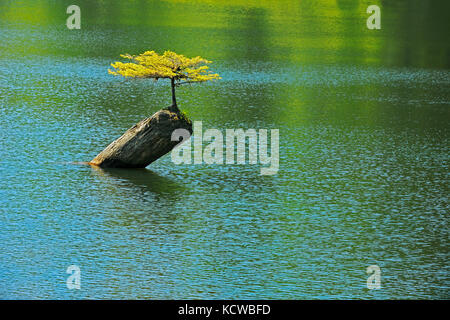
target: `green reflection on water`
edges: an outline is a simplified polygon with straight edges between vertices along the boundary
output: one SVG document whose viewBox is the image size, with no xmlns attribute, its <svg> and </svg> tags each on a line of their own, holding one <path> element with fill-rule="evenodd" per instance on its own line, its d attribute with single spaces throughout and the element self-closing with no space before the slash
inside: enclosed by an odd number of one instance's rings
<svg viewBox="0 0 450 320">
<path fill-rule="evenodd" d="M 353 64 L 418 67 L 449 68 L 449 43 L 446 39 L 448 24 L 445 14 L 449 9 L 449 2 L 399 1 L 341 1 L 265 1 L 250 3 L 246 1 L 229 1 L 222 3 L 207 1 L 197 1 L 193 4 L 186 1 L 133 1 L 121 2 L 99 1 L 79 1 L 78 5 L 83 8 L 82 31 L 75 31 L 64 28 L 67 15 L 65 11 L 66 5 L 65 1 L 2 1 L 0 15 L 2 24 L 22 30 L 21 39 L 15 39 L 19 45 L 12 47 L 3 42 L 2 49 L 10 54 L 54 54 L 114 57 L 123 52 L 137 53 L 152 48 L 159 51 L 170 49 L 188 55 L 203 55 L 215 60 L 248 60 L 269 61 L 276 60 L 294 64 L 317 63 L 349 63 Z M 368 16 L 365 9 L 371 4 L 378 4 L 382 11 L 382 30 L 367 30 L 365 22 Z M 39 28 L 46 28 L 47 36 L 37 37 Z M 93 42 L 92 36 L 98 38 Z"/>
<path fill-rule="evenodd" d="M 0 291 L 0 298 L 330 298 L 448 298 L 448 156 L 449 82 L 448 1 L 232 1 L 77 1 L 82 11 L 82 30 L 68 30 L 65 25 L 67 1 L 1 1 L 0 6 L 0 147 L 2 180 L 9 182 L 1 187 L 1 231 L 0 278 L 10 280 Z M 178 93 L 181 107 L 188 110 L 193 120 L 203 121 L 204 128 L 280 128 L 280 172 L 274 177 L 259 177 L 259 166 L 175 166 L 167 156 L 144 170 L 99 170 L 61 163 L 89 160 L 133 124 L 171 102 L 168 83 L 116 79 L 107 74 L 107 67 L 123 53 L 136 54 L 149 49 L 160 51 L 168 49 L 190 56 L 200 55 L 214 61 L 212 67 L 224 77 L 217 83 L 181 88 Z M 66 264 L 81 263 L 86 291 L 77 294 L 64 288 Z M 383 291 L 368 291 L 365 287 L 367 265 L 379 264 L 383 271 Z M 382 11 L 382 30 L 366 29 L 367 5 L 378 4 Z"/>
</svg>

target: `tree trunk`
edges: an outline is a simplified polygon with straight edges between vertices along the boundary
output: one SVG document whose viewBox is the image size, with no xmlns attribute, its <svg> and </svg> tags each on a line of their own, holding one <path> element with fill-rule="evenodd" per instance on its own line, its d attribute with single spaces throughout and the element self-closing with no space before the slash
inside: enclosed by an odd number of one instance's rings
<svg viewBox="0 0 450 320">
<path fill-rule="evenodd" d="M 192 125 L 190 121 L 181 116 L 180 112 L 174 112 L 169 109 L 162 109 L 150 117 L 141 121 L 128 130 L 120 137 L 108 146 L 89 163 L 90 164 L 102 167 L 121 168 L 142 168 L 147 166 L 154 161 L 171 151 L 178 143 L 178 141 L 171 141 L 172 132 L 176 129 L 181 128 L 188 130 L 192 135 Z"/>
<path fill-rule="evenodd" d="M 172 100 L 172 106 L 177 106 L 177 104 L 175 92 L 175 79 L 171 78 L 171 84 Z"/>
<path fill-rule="evenodd" d="M 168 106 L 168 110 L 172 112 L 179 113 L 180 111 L 177 105 L 176 96 L 175 89 L 176 91 L 175 79 L 171 78 L 171 86 L 172 100 L 172 104 L 169 108 Z"/>
</svg>

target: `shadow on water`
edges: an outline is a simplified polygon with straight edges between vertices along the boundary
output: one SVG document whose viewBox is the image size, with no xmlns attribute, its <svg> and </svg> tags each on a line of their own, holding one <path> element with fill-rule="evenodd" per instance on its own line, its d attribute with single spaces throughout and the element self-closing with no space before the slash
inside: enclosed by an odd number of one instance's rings
<svg viewBox="0 0 450 320">
<path fill-rule="evenodd" d="M 91 166 L 91 173 L 99 183 L 99 189 L 98 196 L 105 202 L 111 201 L 111 205 L 117 214 L 110 221 L 111 224 L 136 228 L 147 234 L 148 230 L 153 230 L 156 225 L 158 229 L 165 230 L 172 230 L 173 223 L 177 219 L 179 206 L 184 200 L 187 187 L 180 183 L 147 169 L 134 169 L 100 168 L 95 166 Z"/>
<path fill-rule="evenodd" d="M 93 174 L 110 185 L 118 187 L 122 191 L 126 190 L 130 191 L 134 194 L 144 196 L 150 192 L 152 194 L 158 197 L 176 200 L 186 188 L 184 185 L 145 168 L 141 169 L 130 169 L 108 168 L 102 168 L 94 166 L 91 166 Z"/>
</svg>

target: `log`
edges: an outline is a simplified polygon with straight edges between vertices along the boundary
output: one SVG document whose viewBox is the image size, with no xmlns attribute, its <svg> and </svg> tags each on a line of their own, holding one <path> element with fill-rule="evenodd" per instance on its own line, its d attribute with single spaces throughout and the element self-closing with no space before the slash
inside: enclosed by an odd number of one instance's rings
<svg viewBox="0 0 450 320">
<path fill-rule="evenodd" d="M 169 152 L 180 142 L 171 140 L 171 136 L 173 131 L 180 128 L 188 130 L 192 135 L 192 125 L 191 121 L 181 114 L 178 108 L 169 107 L 160 110 L 148 118 L 144 119 L 129 129 L 120 137 L 109 145 L 92 160 L 88 163 L 96 166 L 108 168 L 143 168 Z"/>
</svg>

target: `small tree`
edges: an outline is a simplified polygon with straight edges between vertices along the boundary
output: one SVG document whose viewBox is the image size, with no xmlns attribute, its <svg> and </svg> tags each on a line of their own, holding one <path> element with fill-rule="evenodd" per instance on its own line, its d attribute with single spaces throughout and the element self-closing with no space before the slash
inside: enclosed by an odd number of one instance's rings
<svg viewBox="0 0 450 320">
<path fill-rule="evenodd" d="M 107 70 L 110 74 L 136 78 L 152 78 L 156 81 L 161 78 L 171 80 L 172 98 L 172 104 L 171 109 L 174 111 L 179 111 L 177 104 L 175 92 L 175 88 L 181 85 L 189 83 L 205 82 L 210 80 L 221 79 L 219 75 L 210 72 L 207 64 L 212 62 L 198 56 L 194 58 L 188 58 L 170 51 L 165 51 L 163 55 L 159 55 L 154 51 L 147 51 L 142 54 L 135 56 L 127 54 L 120 56 L 133 61 L 128 63 L 118 62 L 110 64 L 115 70 Z"/>
</svg>

